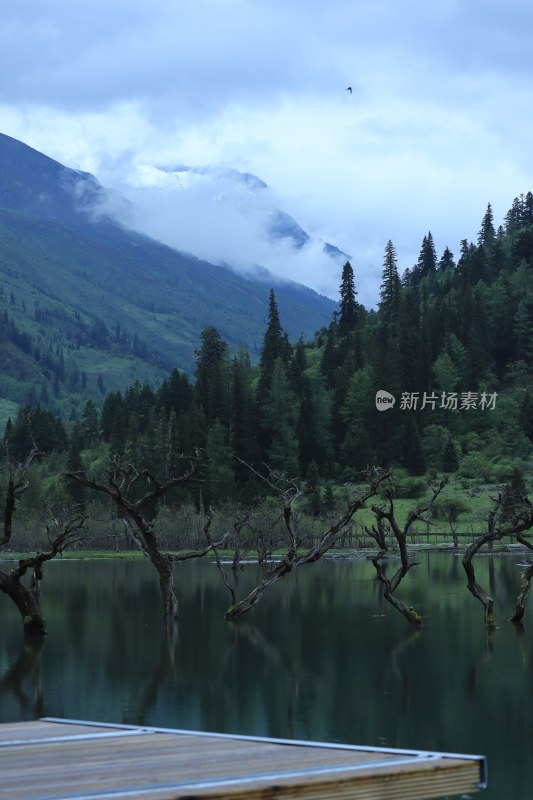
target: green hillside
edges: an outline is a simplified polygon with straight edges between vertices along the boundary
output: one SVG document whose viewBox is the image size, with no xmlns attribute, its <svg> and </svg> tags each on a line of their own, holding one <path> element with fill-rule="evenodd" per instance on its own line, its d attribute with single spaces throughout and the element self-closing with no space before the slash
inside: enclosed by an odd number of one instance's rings
<svg viewBox="0 0 533 800">
<path fill-rule="evenodd" d="M 207 325 L 215 325 L 233 349 L 241 345 L 257 358 L 266 320 L 270 282 L 245 277 L 174 250 L 115 224 L 112 220 L 86 213 L 103 190 L 91 175 L 72 171 L 15 140 L 0 135 L 0 357 L 1 361 L 0 400 L 22 404 L 42 402 L 64 416 L 74 412 L 82 398 L 100 399 L 108 390 L 124 388 L 134 380 L 158 382 L 173 366 L 191 372 L 201 331 Z M 302 286 L 285 283 L 276 286 L 277 297 L 289 335 L 294 338 L 302 333 L 307 337 L 330 319 L 335 303 Z"/>
</svg>

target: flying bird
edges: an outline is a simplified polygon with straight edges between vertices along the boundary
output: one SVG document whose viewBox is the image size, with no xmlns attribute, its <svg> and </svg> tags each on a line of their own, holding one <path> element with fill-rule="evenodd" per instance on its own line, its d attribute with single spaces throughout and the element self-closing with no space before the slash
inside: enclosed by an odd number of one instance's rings
<svg viewBox="0 0 533 800">
<path fill-rule="evenodd" d="M 350 85 L 348 88 L 347 86 L 347 91 L 351 92 L 349 93 L 352 94 L 352 88 Z"/>
</svg>

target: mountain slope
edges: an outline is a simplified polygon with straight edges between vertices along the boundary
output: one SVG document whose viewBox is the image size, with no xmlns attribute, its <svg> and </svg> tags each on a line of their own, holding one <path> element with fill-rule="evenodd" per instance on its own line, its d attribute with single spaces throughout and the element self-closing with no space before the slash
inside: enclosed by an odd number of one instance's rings
<svg viewBox="0 0 533 800">
<path fill-rule="evenodd" d="M 268 307 L 268 291 L 273 282 L 272 276 L 245 277 L 167 247 L 93 212 L 106 191 L 93 176 L 69 169 L 13 139 L 0 134 L 0 312 L 4 317 L 3 332 L 0 336 L 0 398 L 20 402 L 43 399 L 53 405 L 51 395 L 56 395 L 64 413 L 66 403 L 76 405 L 83 397 L 102 394 L 108 388 L 124 388 L 136 378 L 157 382 L 173 365 L 191 372 L 200 332 L 207 325 L 214 325 L 233 348 L 241 344 L 257 355 L 261 345 Z M 280 282 L 275 287 L 282 323 L 293 338 L 302 333 L 307 337 L 330 320 L 335 303 L 300 285 Z"/>
</svg>

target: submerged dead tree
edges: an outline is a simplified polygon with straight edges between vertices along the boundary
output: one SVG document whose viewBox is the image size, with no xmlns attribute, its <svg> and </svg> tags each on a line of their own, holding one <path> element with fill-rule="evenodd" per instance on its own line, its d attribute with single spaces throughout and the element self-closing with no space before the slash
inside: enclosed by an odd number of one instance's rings
<svg viewBox="0 0 533 800">
<path fill-rule="evenodd" d="M 10 570 L 4 569 L 0 570 L 0 591 L 4 592 L 13 602 L 21 615 L 25 639 L 31 639 L 46 636 L 46 624 L 41 610 L 40 593 L 44 564 L 64 551 L 66 547 L 80 541 L 86 519 L 85 515 L 74 510 L 62 518 L 56 517 L 46 526 L 48 546 L 46 550 L 19 560 L 17 566 Z M 11 460 L 7 450 L 8 478 L 4 506 L 3 535 L 0 541 L 0 547 L 12 546 L 13 528 L 13 519 L 17 503 L 28 488 L 28 472 L 32 464 L 38 456 L 42 455 L 37 448 L 33 448 L 23 462 L 17 463 Z M 29 574 L 31 579 L 29 588 L 22 580 Z"/>
<path fill-rule="evenodd" d="M 492 546 L 496 541 L 515 536 L 518 542 L 533 550 L 533 546 L 523 535 L 524 531 L 529 530 L 533 527 L 533 507 L 528 497 L 524 496 L 520 498 L 521 502 L 520 510 L 509 523 L 505 524 L 505 519 L 502 515 L 503 498 L 500 494 L 495 500 L 487 520 L 487 531 L 478 537 L 467 547 L 463 560 L 463 564 L 467 577 L 467 588 L 476 599 L 483 605 L 485 625 L 492 630 L 496 627 L 493 609 L 495 601 L 477 581 L 473 558 L 486 545 Z M 510 621 L 519 623 L 523 618 L 533 575 L 533 567 L 528 567 L 522 575 L 522 588 L 515 605 L 515 610 Z"/>
<path fill-rule="evenodd" d="M 409 623 L 418 628 L 422 627 L 422 618 L 413 607 L 408 607 L 395 594 L 402 581 L 412 567 L 416 566 L 420 563 L 409 559 L 407 541 L 413 525 L 417 521 L 421 521 L 428 525 L 427 513 L 444 487 L 445 483 L 441 482 L 438 487 L 434 488 L 431 499 L 425 504 L 420 506 L 409 514 L 403 527 L 400 526 L 396 518 L 393 499 L 390 495 L 387 509 L 377 505 L 372 505 L 372 510 L 376 519 L 376 526 L 365 527 L 366 532 L 375 540 L 380 550 L 374 555 L 368 557 L 376 569 L 377 577 L 382 586 L 385 599 L 405 617 Z M 400 565 L 391 578 L 387 578 L 384 560 L 390 553 L 387 539 L 392 535 L 398 547 L 400 559 Z"/>
<path fill-rule="evenodd" d="M 187 459 L 188 463 L 182 474 L 161 481 L 149 470 L 145 468 L 139 469 L 132 464 L 117 460 L 112 469 L 108 470 L 106 483 L 91 478 L 84 472 L 68 472 L 66 476 L 84 487 L 105 494 L 114 502 L 129 537 L 153 565 L 158 574 L 165 621 L 170 624 L 177 619 L 178 603 L 175 591 L 173 568 L 174 563 L 204 556 L 215 547 L 222 545 L 224 539 L 214 544 L 208 534 L 209 526 L 205 530 L 207 541 L 205 548 L 191 552 L 172 554 L 161 550 L 155 530 L 153 515 L 154 504 L 168 493 L 174 487 L 203 482 L 199 475 L 201 463 L 200 456 L 196 455 Z"/>
<path fill-rule="evenodd" d="M 516 601 L 514 611 L 510 619 L 511 622 L 520 624 L 523 619 L 531 585 L 531 581 L 533 577 L 533 561 L 523 570 L 521 577 L 521 589 Z M 533 551 L 533 544 L 520 533 L 516 536 L 518 542 L 525 546 L 528 550 Z"/>
<path fill-rule="evenodd" d="M 259 477 L 276 493 L 281 509 L 287 542 L 287 549 L 281 560 L 266 571 L 262 580 L 246 597 L 231 606 L 226 612 L 225 617 L 229 620 L 236 620 L 255 606 L 267 590 L 282 578 L 303 565 L 316 562 L 339 541 L 353 517 L 363 506 L 366 501 L 377 494 L 380 484 L 388 477 L 388 473 L 375 473 L 371 478 L 369 486 L 350 502 L 345 513 L 321 535 L 316 544 L 305 552 L 301 552 L 302 541 L 298 534 L 294 522 L 294 506 L 297 501 L 313 490 L 304 488 L 296 481 L 271 470 L 266 477 L 249 467 Z"/>
</svg>

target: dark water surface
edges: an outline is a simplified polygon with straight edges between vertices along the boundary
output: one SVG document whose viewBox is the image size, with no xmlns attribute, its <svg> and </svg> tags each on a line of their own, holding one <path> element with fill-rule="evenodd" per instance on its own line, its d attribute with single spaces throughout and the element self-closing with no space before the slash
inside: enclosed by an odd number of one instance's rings
<svg viewBox="0 0 533 800">
<path fill-rule="evenodd" d="M 215 567 L 208 561 L 178 565 L 176 572 L 181 613 L 175 641 L 169 645 L 163 627 L 156 576 L 145 561 L 56 561 L 47 565 L 42 598 L 50 634 L 39 653 L 24 648 L 18 614 L 6 596 L 0 596 L 0 723 L 46 716 L 395 747 L 486 754 L 489 759 L 489 789 L 480 795 L 488 800 L 510 800 L 531 797 L 530 759 L 533 754 L 532 700 L 533 606 L 528 611 L 522 633 L 507 622 L 520 583 L 519 556 L 486 557 L 479 560 L 479 581 L 493 592 L 498 628 L 491 637 L 485 632 L 481 607 L 466 591 L 461 559 L 449 554 L 421 554 L 419 566 L 409 574 L 400 596 L 426 617 L 424 629 L 417 633 L 381 599 L 371 565 L 363 561 L 325 561 L 306 567 L 279 582 L 254 611 L 237 624 L 227 624 L 222 617 L 230 598 Z M 256 567 L 250 566 L 241 577 L 243 588 L 255 577 Z"/>
</svg>

